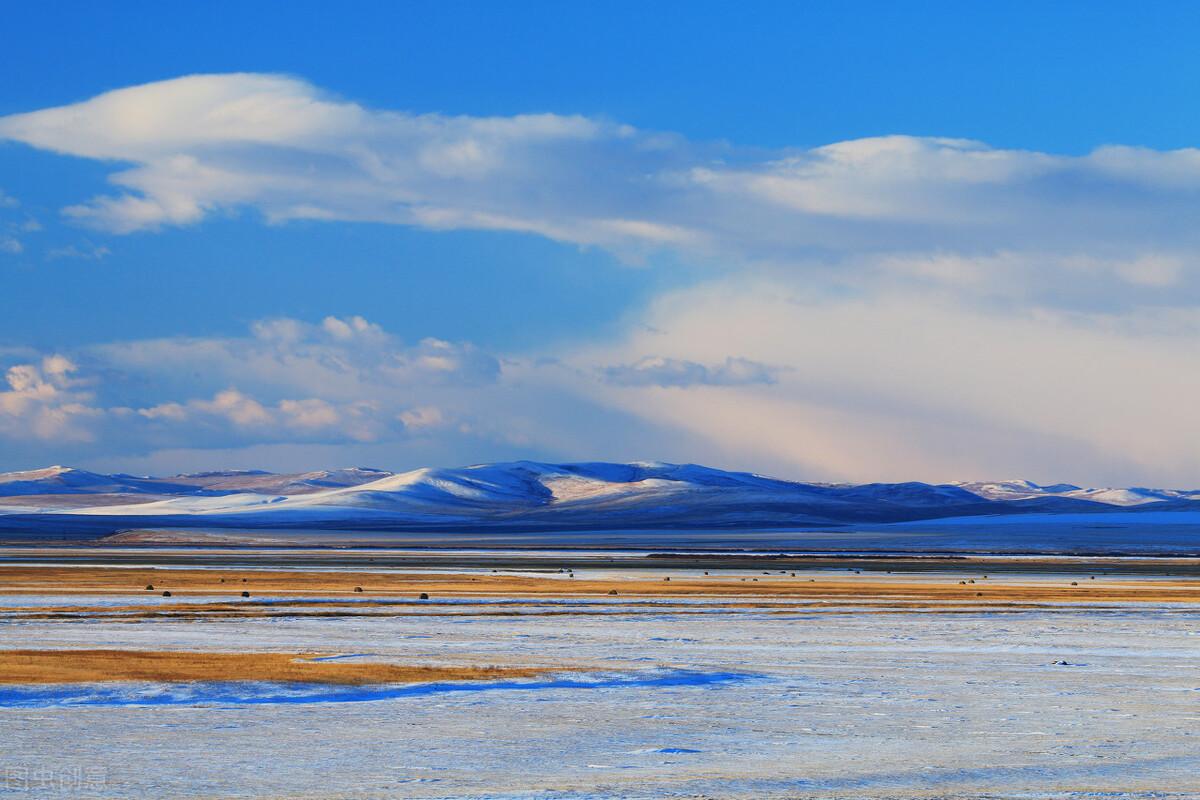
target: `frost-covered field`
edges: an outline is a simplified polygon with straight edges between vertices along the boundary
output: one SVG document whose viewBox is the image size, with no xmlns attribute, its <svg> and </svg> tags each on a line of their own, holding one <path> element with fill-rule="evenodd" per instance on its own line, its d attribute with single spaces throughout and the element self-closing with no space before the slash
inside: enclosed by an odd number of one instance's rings
<svg viewBox="0 0 1200 800">
<path fill-rule="evenodd" d="M 1200 796 L 1200 612 L 1193 606 L 1064 606 L 1025 610 L 892 611 L 739 608 L 727 601 L 672 601 L 668 606 L 616 598 L 518 603 L 432 601 L 413 616 L 119 622 L 5 622 L 0 625 L 0 648 L 110 647 L 233 650 L 319 650 L 353 658 L 428 663 L 562 664 L 596 670 L 507 682 L 395 688 L 295 687 L 231 685 L 3 688 L 0 692 L 0 793 L 34 797 L 1119 797 Z M 36 597 L 0 597 L 3 606 L 38 604 Z M 523 612 L 520 616 L 484 615 L 502 606 Z M 86 605 L 100 598 L 72 597 L 71 605 Z"/>
</svg>

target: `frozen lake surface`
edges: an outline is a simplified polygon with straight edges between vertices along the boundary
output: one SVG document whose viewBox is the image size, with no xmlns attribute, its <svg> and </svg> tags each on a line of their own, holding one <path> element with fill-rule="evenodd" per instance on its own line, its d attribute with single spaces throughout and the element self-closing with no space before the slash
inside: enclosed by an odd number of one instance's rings
<svg viewBox="0 0 1200 800">
<path fill-rule="evenodd" d="M 351 659 L 433 663 L 558 665 L 593 669 L 506 682 L 363 688 L 229 684 L 8 687 L 0 693 L 0 794 L 27 797 L 391 797 L 406 798 L 761 797 L 884 798 L 1197 797 L 1200 789 L 1200 612 L 1185 606 L 1048 606 L 1035 609 L 870 611 L 865 609 L 751 608 L 705 599 L 663 604 L 617 599 L 579 601 L 520 601 L 521 616 L 495 616 L 496 602 L 430 602 L 411 616 L 114 621 L 0 621 L 0 647 L 321 651 Z M 0 597 L 2 606 L 36 605 L 29 596 Z M 75 597 L 55 602 L 85 606 L 98 598 Z"/>
</svg>

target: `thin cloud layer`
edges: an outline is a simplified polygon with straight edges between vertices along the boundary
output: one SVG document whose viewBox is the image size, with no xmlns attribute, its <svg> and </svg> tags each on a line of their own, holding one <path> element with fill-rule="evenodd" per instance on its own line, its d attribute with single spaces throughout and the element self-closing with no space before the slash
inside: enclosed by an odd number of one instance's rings
<svg viewBox="0 0 1200 800">
<path fill-rule="evenodd" d="M 487 117 L 449 116 L 373 109 L 335 98 L 298 79 L 273 74 L 198 75 L 112 91 L 77 104 L 0 118 L 0 137 L 56 152 L 122 164 L 110 177 L 116 191 L 71 205 L 65 212 L 82 222 L 117 233 L 196 223 L 208 216 L 255 208 L 273 223 L 296 219 L 369 221 L 436 228 L 525 231 L 580 245 L 598 245 L 635 260 L 662 248 L 737 266 L 766 265 L 875 276 L 881 267 L 867 255 L 909 258 L 938 253 L 992 258 L 999 252 L 1019 257 L 992 261 L 997 282 L 1023 279 L 1022 254 L 1030 254 L 1050 278 L 1047 299 L 1070 300 L 1066 289 L 1087 260 L 1118 265 L 1103 275 L 1142 291 L 1192 290 L 1200 197 L 1200 150 L 1159 151 L 1112 145 L 1078 157 L 993 148 L 972 140 L 891 135 L 775 152 L 689 142 L 681 136 L 642 131 L 615 122 L 552 114 Z M 949 269 L 950 285 L 972 278 Z"/>
<path fill-rule="evenodd" d="M 728 357 L 720 364 L 707 365 L 688 360 L 655 356 L 646 356 L 633 363 L 604 367 L 601 372 L 607 382 L 615 385 L 633 386 L 685 387 L 698 385 L 719 386 L 738 386 L 774 383 L 777 370 L 767 365 L 743 358 Z"/>
</svg>

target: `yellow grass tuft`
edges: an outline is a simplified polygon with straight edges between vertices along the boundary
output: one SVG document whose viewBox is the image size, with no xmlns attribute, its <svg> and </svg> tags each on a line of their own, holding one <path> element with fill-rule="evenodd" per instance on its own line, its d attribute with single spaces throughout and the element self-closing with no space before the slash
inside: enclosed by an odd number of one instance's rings
<svg viewBox="0 0 1200 800">
<path fill-rule="evenodd" d="M 90 649 L 86 650 L 0 650 L 0 684 L 53 684 L 131 681 L 168 682 L 216 681 L 264 681 L 285 683 L 370 684 L 482 680 L 530 677 L 550 671 L 545 668 L 524 667 L 399 665 L 395 664 L 312 660 L 322 655 L 268 652 L 244 653 L 121 650 L 117 649 Z"/>
</svg>

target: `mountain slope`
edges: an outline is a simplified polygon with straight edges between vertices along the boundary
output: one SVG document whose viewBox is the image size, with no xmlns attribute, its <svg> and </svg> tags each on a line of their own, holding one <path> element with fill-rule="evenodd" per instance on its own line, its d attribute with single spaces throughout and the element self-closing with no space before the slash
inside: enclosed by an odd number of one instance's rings
<svg viewBox="0 0 1200 800">
<path fill-rule="evenodd" d="M 659 528 L 776 528 L 854 524 L 882 524 L 943 518 L 1103 512 L 1191 507 L 1197 492 L 1141 489 L 1088 489 L 1066 484 L 1043 486 L 1024 481 L 983 482 L 934 485 L 916 482 L 851 485 L 797 482 L 688 464 L 645 462 L 623 464 L 596 462 L 557 464 L 521 461 L 454 468 L 426 468 L 398 474 L 359 468 L 280 475 L 259 471 L 211 472 L 160 478 L 99 474 L 60 467 L 0 475 L 0 509 L 8 526 L 57 524 L 114 529 L 136 526 L 355 529 L 373 530 L 510 529 L 565 530 Z"/>
<path fill-rule="evenodd" d="M 133 528 L 300 529 L 351 531 L 550 531 L 703 529 L 732 531 L 887 525 L 951 519 L 986 520 L 1015 517 L 1066 519 L 1124 512 L 1151 519 L 1147 512 L 1191 511 L 1200 492 L 1177 490 L 1089 489 L 1067 484 L 1043 486 L 1025 481 L 982 482 L 935 485 L 916 482 L 853 485 L 797 482 L 688 464 L 591 462 L 560 464 L 523 461 L 456 468 L 425 468 L 399 474 L 360 468 L 279 475 L 260 471 L 208 472 L 160 478 L 100 474 L 60 467 L 0 475 L 0 528 L 10 531 L 49 530 L 104 534 Z"/>
<path fill-rule="evenodd" d="M 1200 492 L 1193 490 L 1152 489 L 1140 487 L 1120 488 L 1085 488 L 1069 484 L 1039 485 L 1022 479 L 995 482 L 963 482 L 952 484 L 985 499 L 1002 501 L 1023 500 L 1051 497 L 1062 497 L 1087 500 L 1113 506 L 1130 506 L 1176 500 L 1200 499 Z"/>
<path fill-rule="evenodd" d="M 127 475 L 105 475 L 63 466 L 53 466 L 48 468 L 18 472 L 0 473 L 0 496 L 60 495 L 81 494 L 151 494 L 174 493 L 187 491 L 187 487 L 169 480 L 136 477 Z"/>
<path fill-rule="evenodd" d="M 252 492 L 266 494 L 301 494 L 357 485 L 377 480 L 392 474 L 386 471 L 368 468 L 346 468 L 335 470 L 325 470 L 302 473 L 278 474 L 257 470 L 210 472 L 177 475 L 164 480 L 213 492 Z"/>
</svg>

